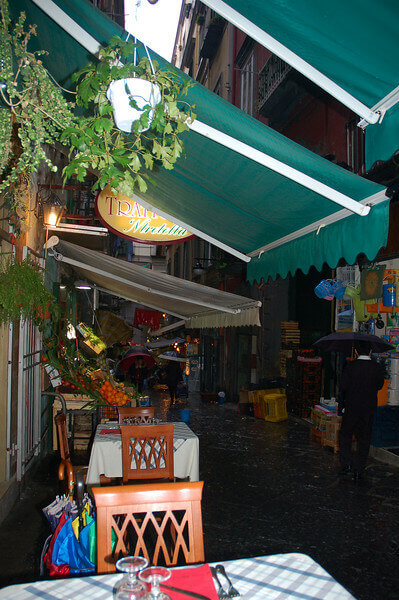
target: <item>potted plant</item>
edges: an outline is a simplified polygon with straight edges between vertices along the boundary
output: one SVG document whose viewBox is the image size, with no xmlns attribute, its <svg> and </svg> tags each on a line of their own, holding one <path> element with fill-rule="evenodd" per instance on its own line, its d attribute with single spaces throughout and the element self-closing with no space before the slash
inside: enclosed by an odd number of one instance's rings
<svg viewBox="0 0 399 600">
<path fill-rule="evenodd" d="M 93 189 L 103 189 L 107 184 L 115 191 L 131 196 L 135 193 L 137 188 L 142 192 L 146 191 L 150 177 L 148 173 L 156 166 L 171 170 L 183 151 L 183 143 L 179 135 L 188 128 L 186 121 L 195 118 L 191 106 L 181 100 L 190 84 L 174 72 L 159 68 L 158 64 L 145 57 L 135 64 L 127 59 L 135 56 L 138 46 L 130 41 L 125 42 L 116 36 L 111 39 L 109 46 L 100 51 L 99 61 L 91 62 L 73 77 L 77 83 L 77 105 L 89 110 L 82 116 L 78 117 L 76 123 L 66 128 L 61 137 L 71 148 L 70 161 L 63 171 L 64 181 L 73 175 L 83 182 L 89 169 L 99 174 Z M 115 96 L 122 94 L 123 109 L 127 115 L 127 119 L 116 114 L 118 104 Z M 143 94 L 143 88 L 150 92 L 146 98 Z M 137 85 L 141 86 L 141 90 L 135 91 Z"/>
<path fill-rule="evenodd" d="M 44 161 L 52 171 L 58 170 L 44 151 L 43 143 L 52 144 L 59 140 L 61 132 L 74 122 L 73 105 L 66 101 L 61 91 L 53 81 L 44 67 L 41 58 L 45 51 L 28 52 L 28 43 L 36 33 L 36 26 L 31 24 L 25 32 L 24 27 L 26 17 L 23 12 L 16 23 L 11 23 L 7 0 L 0 0 L 0 132 L 2 143 L 2 150 L 0 158 L 0 192 L 6 193 L 3 202 L 10 211 L 15 234 L 19 234 L 25 220 L 26 212 L 26 186 L 30 181 L 30 175 L 37 172 L 40 163 Z"/>
<path fill-rule="evenodd" d="M 54 296 L 48 291 L 43 282 L 43 273 L 41 268 L 28 257 L 20 263 L 3 254 L 0 261 L 0 325 L 20 319 L 30 319 L 36 325 L 43 329 L 46 318 L 57 315 L 57 309 Z"/>
</svg>

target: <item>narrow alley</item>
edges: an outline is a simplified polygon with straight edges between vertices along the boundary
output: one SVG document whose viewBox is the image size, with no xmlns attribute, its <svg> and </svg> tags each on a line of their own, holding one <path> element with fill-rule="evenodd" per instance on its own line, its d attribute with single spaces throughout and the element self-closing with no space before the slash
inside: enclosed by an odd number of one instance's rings
<svg viewBox="0 0 399 600">
<path fill-rule="evenodd" d="M 205 483 L 202 505 L 204 525 L 205 558 L 208 562 L 263 555 L 290 552 L 300 552 L 310 555 L 359 600 L 396 600 L 399 596 L 399 573 L 397 566 L 399 555 L 399 501 L 397 493 L 399 482 L 399 467 L 388 465 L 370 458 L 365 485 L 356 485 L 351 479 L 342 480 L 336 475 L 339 469 L 338 458 L 330 448 L 324 448 L 310 439 L 308 422 L 290 417 L 286 422 L 272 423 L 237 413 L 237 405 L 228 403 L 221 405 L 201 402 L 200 395 L 191 394 L 189 401 L 191 412 L 190 426 L 200 439 L 200 477 Z M 45 539 L 50 532 L 40 509 L 54 498 L 58 485 L 56 478 L 57 456 L 52 455 L 30 477 L 22 497 L 11 514 L 0 526 L 0 542 L 3 549 L 0 565 L 0 586 L 39 579 L 40 552 Z M 160 392 L 153 401 L 162 420 L 179 421 L 179 409 L 170 409 L 166 392 Z"/>
</svg>

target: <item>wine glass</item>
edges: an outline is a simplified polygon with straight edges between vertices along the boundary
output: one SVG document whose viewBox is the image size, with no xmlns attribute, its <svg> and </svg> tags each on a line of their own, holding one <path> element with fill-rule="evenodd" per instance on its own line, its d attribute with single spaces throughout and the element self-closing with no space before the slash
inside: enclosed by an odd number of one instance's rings
<svg viewBox="0 0 399 600">
<path fill-rule="evenodd" d="M 164 567 L 158 566 L 153 566 L 145 569 L 139 574 L 139 578 L 143 581 L 151 585 L 151 590 L 145 596 L 143 600 L 171 600 L 169 595 L 161 591 L 159 587 L 160 583 L 169 579 L 171 575 L 170 570 Z"/>
<path fill-rule="evenodd" d="M 116 591 L 116 600 L 138 600 L 143 598 L 147 591 L 146 587 L 142 582 L 137 579 L 136 574 L 139 571 L 145 568 L 148 564 L 148 560 L 143 557 L 128 556 L 118 560 L 116 563 L 116 568 L 126 574 L 121 581 L 120 581 Z"/>
</svg>

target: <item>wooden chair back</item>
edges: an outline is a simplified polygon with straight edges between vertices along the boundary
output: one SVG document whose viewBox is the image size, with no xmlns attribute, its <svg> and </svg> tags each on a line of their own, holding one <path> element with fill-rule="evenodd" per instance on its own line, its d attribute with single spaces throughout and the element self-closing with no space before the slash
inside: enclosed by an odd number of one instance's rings
<svg viewBox="0 0 399 600">
<path fill-rule="evenodd" d="M 96 506 L 97 532 L 97 573 L 115 572 L 115 563 L 122 555 L 145 556 L 151 565 L 158 565 L 172 566 L 204 562 L 204 550 L 201 505 L 203 482 L 148 484 L 92 488 Z"/>
<path fill-rule="evenodd" d="M 59 450 L 61 456 L 61 460 L 66 461 L 64 460 L 70 461 L 70 453 L 66 425 L 66 418 L 65 414 L 61 412 L 56 415 L 55 420 L 57 430 Z"/>
<path fill-rule="evenodd" d="M 134 422 L 131 424 L 149 423 L 153 423 L 154 419 L 155 411 L 155 407 L 118 407 L 118 411 L 119 423 L 121 424 L 130 419 Z"/>
<path fill-rule="evenodd" d="M 174 451 L 173 444 L 174 424 L 146 425 L 125 425 L 121 424 L 122 444 L 122 465 L 123 483 L 126 484 L 130 481 L 148 479 L 165 479 L 171 481 L 174 479 Z"/>
</svg>

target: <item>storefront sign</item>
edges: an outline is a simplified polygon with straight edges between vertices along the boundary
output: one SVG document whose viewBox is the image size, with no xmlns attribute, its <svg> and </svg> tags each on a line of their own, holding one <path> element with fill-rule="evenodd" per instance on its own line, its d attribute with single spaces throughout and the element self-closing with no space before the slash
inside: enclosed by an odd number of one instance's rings
<svg viewBox="0 0 399 600">
<path fill-rule="evenodd" d="M 167 220 L 142 206 L 136 201 L 122 194 L 113 194 L 109 188 L 106 188 L 98 194 L 96 201 L 96 211 L 97 215 L 107 228 L 117 235 L 132 240 L 143 243 L 154 244 L 172 244 L 185 241 L 194 235 L 182 227 Z"/>
</svg>

